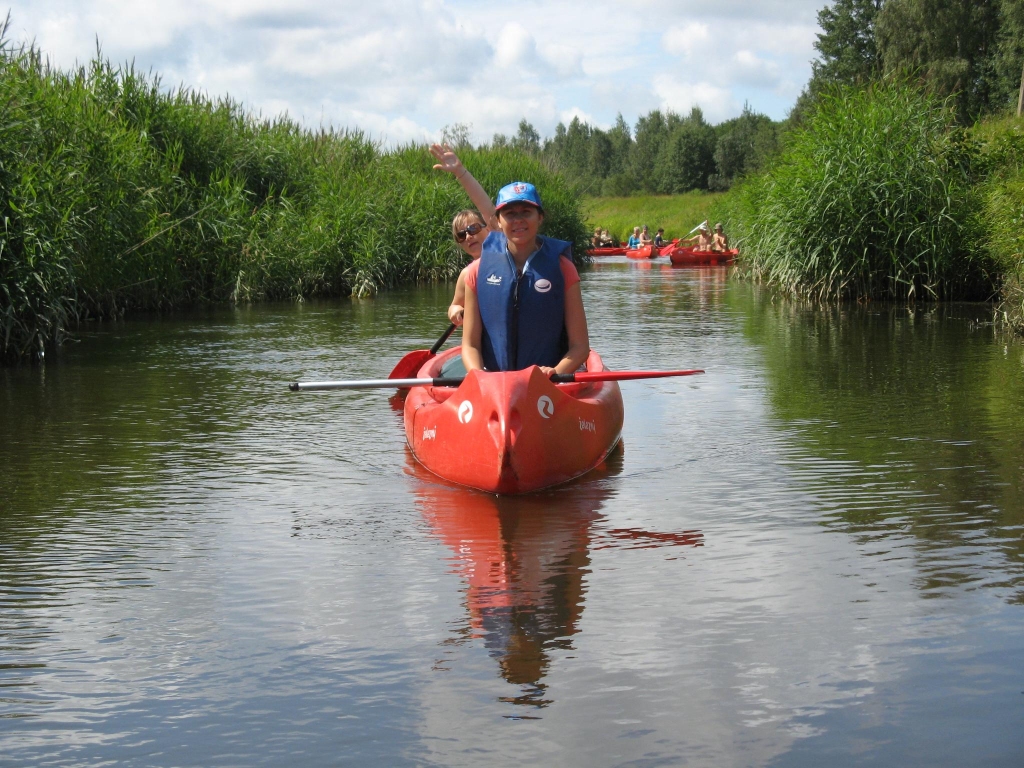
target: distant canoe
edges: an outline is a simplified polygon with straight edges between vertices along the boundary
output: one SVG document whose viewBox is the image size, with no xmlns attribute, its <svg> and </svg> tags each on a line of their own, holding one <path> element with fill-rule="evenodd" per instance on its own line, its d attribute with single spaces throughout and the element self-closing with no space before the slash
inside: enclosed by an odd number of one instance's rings
<svg viewBox="0 0 1024 768">
<path fill-rule="evenodd" d="M 726 251 L 705 251 L 692 248 L 676 248 L 669 255 L 672 264 L 676 266 L 730 264 L 738 254 L 738 249 L 733 249 Z"/>
<path fill-rule="evenodd" d="M 616 246 L 614 247 L 601 247 L 588 249 L 587 253 L 593 257 L 613 256 L 618 255 L 624 255 L 627 249 L 623 246 Z"/>
<path fill-rule="evenodd" d="M 675 239 L 670 242 L 661 246 L 659 249 L 659 256 L 670 256 L 673 251 L 678 247 L 678 239 Z"/>
<path fill-rule="evenodd" d="M 656 257 L 658 254 L 650 244 L 636 249 L 628 249 L 624 252 L 628 259 L 647 259 Z"/>
</svg>

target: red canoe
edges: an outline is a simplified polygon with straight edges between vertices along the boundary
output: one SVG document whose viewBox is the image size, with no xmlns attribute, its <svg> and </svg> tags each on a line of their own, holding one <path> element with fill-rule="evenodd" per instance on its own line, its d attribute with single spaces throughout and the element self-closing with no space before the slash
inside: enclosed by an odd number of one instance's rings
<svg viewBox="0 0 1024 768">
<path fill-rule="evenodd" d="M 738 248 L 727 251 L 702 251 L 691 248 L 676 248 L 669 255 L 673 265 L 708 265 L 727 264 L 732 262 L 738 254 Z"/>
<path fill-rule="evenodd" d="M 628 249 L 625 253 L 627 258 L 636 259 L 647 259 L 656 257 L 658 253 L 650 244 L 636 249 Z"/>
<path fill-rule="evenodd" d="M 626 253 L 626 249 L 623 245 L 616 247 L 601 247 L 588 249 L 587 253 L 591 256 L 594 257 L 622 255 Z"/>
<path fill-rule="evenodd" d="M 407 440 L 414 456 L 424 467 L 445 480 L 491 493 L 512 494 L 531 492 L 569 481 L 600 465 L 619 442 L 623 421 L 623 400 L 616 382 L 554 384 L 535 366 L 521 371 L 494 373 L 472 370 L 458 388 L 436 387 L 417 387 L 410 389 L 403 408 Z M 418 373 L 419 378 L 439 378 L 442 364 L 461 352 L 455 347 L 427 362 Z M 586 363 L 589 371 L 606 371 L 599 355 L 592 351 Z"/>
</svg>

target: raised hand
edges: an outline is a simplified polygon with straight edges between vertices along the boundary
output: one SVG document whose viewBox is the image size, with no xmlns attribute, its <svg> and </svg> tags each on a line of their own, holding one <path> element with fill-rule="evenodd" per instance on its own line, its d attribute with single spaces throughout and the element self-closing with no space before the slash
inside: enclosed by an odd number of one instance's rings
<svg viewBox="0 0 1024 768">
<path fill-rule="evenodd" d="M 447 145 L 433 144 L 430 148 L 430 152 L 439 162 L 433 166 L 434 169 L 445 171 L 460 177 L 463 168 L 462 163 L 452 149 Z"/>
</svg>

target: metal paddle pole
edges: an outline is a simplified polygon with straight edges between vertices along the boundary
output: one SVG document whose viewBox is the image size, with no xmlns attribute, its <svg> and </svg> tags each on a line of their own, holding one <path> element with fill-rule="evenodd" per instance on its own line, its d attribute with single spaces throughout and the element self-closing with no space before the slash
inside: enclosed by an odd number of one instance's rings
<svg viewBox="0 0 1024 768">
<path fill-rule="evenodd" d="M 430 378 L 379 379 L 363 380 L 311 382 L 294 382 L 288 385 L 291 391 L 314 391 L 356 389 L 429 387 L 459 387 L 465 378 Z M 554 383 L 574 383 L 633 380 L 695 375 L 705 373 L 700 369 L 672 371 L 610 371 L 552 374 L 549 379 Z"/>
</svg>

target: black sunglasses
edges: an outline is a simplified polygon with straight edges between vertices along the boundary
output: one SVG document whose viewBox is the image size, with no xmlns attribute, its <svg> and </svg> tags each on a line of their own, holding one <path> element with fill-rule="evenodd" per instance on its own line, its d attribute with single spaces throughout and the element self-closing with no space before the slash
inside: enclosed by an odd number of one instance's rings
<svg viewBox="0 0 1024 768">
<path fill-rule="evenodd" d="M 475 235 L 485 228 L 481 225 L 476 223 L 469 225 L 466 229 L 455 231 L 455 237 L 458 242 L 462 242 L 469 236 Z"/>
</svg>

